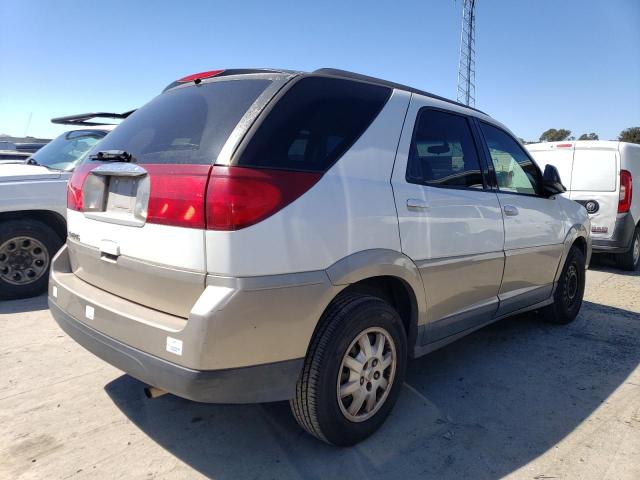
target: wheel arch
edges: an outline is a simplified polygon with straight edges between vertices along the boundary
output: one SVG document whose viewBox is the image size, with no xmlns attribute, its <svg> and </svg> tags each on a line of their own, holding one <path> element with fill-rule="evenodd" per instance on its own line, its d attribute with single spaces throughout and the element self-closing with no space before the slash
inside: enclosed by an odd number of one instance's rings
<svg viewBox="0 0 640 480">
<path fill-rule="evenodd" d="M 33 220 L 38 221 L 52 228 L 63 242 L 66 238 L 67 232 L 67 227 L 65 218 L 58 213 L 50 210 L 18 210 L 20 211 L 0 212 L 0 224 L 12 220 Z"/>
<path fill-rule="evenodd" d="M 328 304 L 346 292 L 367 294 L 379 297 L 388 302 L 398 311 L 405 327 L 410 355 L 413 355 L 413 348 L 418 340 L 418 328 L 422 319 L 426 319 L 426 298 L 423 283 L 417 266 L 405 255 L 397 251 L 382 249 L 374 249 L 359 252 L 351 255 L 337 262 L 326 270 L 328 276 L 332 284 L 345 287 Z"/>
<path fill-rule="evenodd" d="M 565 238 L 563 251 L 554 280 L 554 283 L 558 281 L 562 271 L 570 250 L 574 245 L 580 248 L 585 257 L 586 267 L 588 267 L 591 256 L 591 239 L 586 227 L 584 224 L 579 223 L 573 225 L 569 230 Z"/>
</svg>

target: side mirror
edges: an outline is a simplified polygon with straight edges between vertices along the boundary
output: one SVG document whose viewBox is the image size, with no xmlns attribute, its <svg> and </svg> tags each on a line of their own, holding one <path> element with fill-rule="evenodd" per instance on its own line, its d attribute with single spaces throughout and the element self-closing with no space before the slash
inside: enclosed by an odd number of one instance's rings
<svg viewBox="0 0 640 480">
<path fill-rule="evenodd" d="M 543 176 L 543 186 L 545 193 L 549 196 L 560 194 L 566 192 L 566 188 L 562 183 L 559 173 L 556 167 L 552 165 L 547 164 L 544 171 Z"/>
</svg>

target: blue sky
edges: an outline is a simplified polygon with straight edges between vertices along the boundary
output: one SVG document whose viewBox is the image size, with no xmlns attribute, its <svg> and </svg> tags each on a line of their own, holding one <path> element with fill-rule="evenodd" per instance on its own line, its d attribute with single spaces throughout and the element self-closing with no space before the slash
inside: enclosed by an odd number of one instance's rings
<svg viewBox="0 0 640 480">
<path fill-rule="evenodd" d="M 35 136 L 55 136 L 65 129 L 48 122 L 51 117 L 94 111 L 124 111 L 140 106 L 158 94 L 170 82 L 189 73 L 225 67 L 277 67 L 305 70 L 331 66 L 389 79 L 455 99 L 462 0 L 384 1 L 236 1 L 142 1 L 0 0 L 0 133 L 24 135 L 30 113 L 34 114 L 27 134 Z M 535 140 L 547 127 L 567 128 L 577 135 L 595 130 L 602 139 L 615 138 L 621 129 L 640 125 L 640 0 L 477 0 L 477 43 L 476 106 L 509 126 L 518 136 Z"/>
</svg>

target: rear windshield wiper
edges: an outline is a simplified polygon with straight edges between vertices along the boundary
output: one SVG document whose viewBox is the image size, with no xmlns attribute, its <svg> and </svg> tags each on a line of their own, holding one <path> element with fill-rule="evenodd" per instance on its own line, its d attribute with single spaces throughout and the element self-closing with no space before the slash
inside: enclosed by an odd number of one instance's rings
<svg viewBox="0 0 640 480">
<path fill-rule="evenodd" d="M 103 150 L 91 155 L 90 158 L 92 160 L 115 161 L 122 162 L 134 162 L 135 160 L 132 154 L 123 150 Z"/>
</svg>

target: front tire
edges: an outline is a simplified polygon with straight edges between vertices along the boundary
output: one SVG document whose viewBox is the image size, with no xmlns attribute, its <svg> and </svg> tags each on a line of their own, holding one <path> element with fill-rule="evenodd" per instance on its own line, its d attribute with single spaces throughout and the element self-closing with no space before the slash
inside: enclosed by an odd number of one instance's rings
<svg viewBox="0 0 640 480">
<path fill-rule="evenodd" d="M 293 414 L 299 424 L 312 435 L 328 443 L 339 446 L 350 446 L 368 437 L 380 427 L 394 406 L 403 384 L 407 359 L 407 345 L 406 334 L 400 317 L 395 309 L 385 301 L 373 296 L 347 293 L 337 298 L 328 308 L 321 320 L 320 327 L 312 339 L 302 372 L 296 387 L 296 396 L 290 403 Z"/>
<path fill-rule="evenodd" d="M 567 324 L 573 321 L 579 313 L 583 299 L 586 279 L 585 258 L 581 250 L 577 246 L 572 246 L 566 260 L 554 294 L 554 303 L 545 308 L 542 313 L 546 320 L 552 323 L 561 324 Z"/>
<path fill-rule="evenodd" d="M 45 291 L 48 284 L 48 279 L 51 260 L 63 242 L 53 229 L 41 222 L 34 220 L 13 220 L 0 224 L 0 299 L 11 299 L 31 297 L 39 294 Z"/>
<path fill-rule="evenodd" d="M 626 252 L 616 255 L 616 262 L 618 267 L 627 271 L 635 271 L 640 265 L 640 225 L 635 230 L 631 243 L 630 249 Z"/>
</svg>

